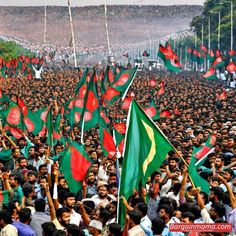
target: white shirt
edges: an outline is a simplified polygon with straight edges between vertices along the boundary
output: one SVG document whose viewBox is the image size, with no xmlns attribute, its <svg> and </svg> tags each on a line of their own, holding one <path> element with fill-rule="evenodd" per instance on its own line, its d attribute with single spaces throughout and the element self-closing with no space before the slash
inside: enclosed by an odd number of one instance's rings
<svg viewBox="0 0 236 236">
<path fill-rule="evenodd" d="M 18 236 L 18 232 L 15 226 L 11 225 L 12 224 L 8 224 L 1 230 L 0 235 L 1 236 Z"/>
<path fill-rule="evenodd" d="M 98 194 L 95 195 L 90 198 L 94 201 L 95 205 L 95 206 L 102 205 L 100 206 L 104 207 L 110 203 L 110 202 L 107 198 L 103 199 L 100 198 Z M 108 195 L 111 199 L 112 201 L 116 201 L 116 198 L 112 195 L 108 194 Z"/>
</svg>

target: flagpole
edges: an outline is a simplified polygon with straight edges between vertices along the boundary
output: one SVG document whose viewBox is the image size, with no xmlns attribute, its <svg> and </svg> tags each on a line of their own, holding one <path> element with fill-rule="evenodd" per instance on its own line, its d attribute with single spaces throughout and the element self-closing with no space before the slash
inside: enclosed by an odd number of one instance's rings
<svg viewBox="0 0 236 236">
<path fill-rule="evenodd" d="M 44 44 L 46 44 L 47 36 L 47 10 L 46 1 L 48 0 L 45 0 L 44 13 Z"/>
<path fill-rule="evenodd" d="M 73 47 L 74 61 L 74 66 L 77 67 L 76 51 L 75 42 L 74 32 L 73 27 L 72 16 L 71 11 L 70 0 L 68 0 L 68 7 L 70 20 L 71 34 Z"/>
<path fill-rule="evenodd" d="M 111 54 L 110 40 L 109 37 L 108 25 L 107 18 L 107 4 L 106 0 L 105 1 L 104 7 L 105 15 L 105 21 L 106 31 L 107 39 L 108 53 Z"/>
</svg>

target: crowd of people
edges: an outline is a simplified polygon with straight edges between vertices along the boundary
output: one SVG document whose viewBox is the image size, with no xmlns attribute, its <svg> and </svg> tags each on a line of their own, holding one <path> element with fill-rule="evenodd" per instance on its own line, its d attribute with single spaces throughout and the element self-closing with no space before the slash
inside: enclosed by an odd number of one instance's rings
<svg viewBox="0 0 236 236">
<path fill-rule="evenodd" d="M 94 162 L 83 183 L 81 189 L 77 194 L 71 193 L 64 176 L 60 169 L 58 161 L 52 158 L 55 153 L 59 153 L 66 147 L 59 142 L 52 151 L 47 146 L 45 137 L 24 132 L 24 137 L 15 140 L 9 132 L 1 128 L 0 141 L 0 167 L 1 187 L 0 236 L 46 236 L 67 235 L 71 236 L 84 235 L 97 236 L 101 235 L 114 236 L 126 235 L 133 236 L 161 236 L 193 235 L 192 232 L 171 232 L 170 223 L 232 223 L 232 233 L 201 232 L 197 235 L 236 235 L 236 91 L 220 81 L 205 81 L 200 73 L 188 72 L 174 73 L 150 71 L 142 71 L 137 74 L 127 95 L 131 95 L 143 107 L 148 107 L 153 100 L 159 110 L 169 110 L 172 116 L 159 119 L 156 123 L 179 153 L 169 153 L 161 167 L 152 174 L 146 185 L 139 189 L 134 190 L 134 194 L 128 199 L 118 196 L 119 188 L 119 178 L 117 173 L 122 171 L 122 164 L 123 156 L 119 158 L 119 168 L 116 164 L 115 158 L 109 159 L 102 151 L 98 128 L 91 129 L 84 134 L 84 148 Z M 33 112 L 52 104 L 55 114 L 59 111 L 54 107 L 56 99 L 60 111 L 65 103 L 74 96 L 74 92 L 79 76 L 79 71 L 73 70 L 43 72 L 41 80 L 33 79 L 29 80 L 23 77 L 17 78 L 6 78 L 1 81 L 1 87 L 4 93 L 14 101 L 18 96 L 26 102 Z M 199 147 L 203 146 L 211 133 L 216 135 L 216 141 L 213 152 L 208 155 L 206 161 L 197 169 L 201 176 L 208 181 L 210 188 L 209 195 L 192 185 L 185 162 L 190 163 L 193 147 Z M 108 115 L 112 123 L 119 122 L 126 122 L 128 110 L 121 110 L 121 99 L 107 108 Z M 77 142 L 81 142 L 81 131 L 76 127 L 69 127 L 67 123 L 61 120 L 61 133 L 65 136 L 69 136 Z M 126 214 L 124 226 L 119 224 L 117 211 L 119 204 L 124 204 L 126 208 Z M 1 155 L 2 150 L 11 150 L 11 157 L 6 161 Z M 159 86 L 161 82 L 165 84 L 165 93 L 158 96 Z M 217 99 L 225 88 L 228 96 L 223 100 Z M 150 86 L 149 80 L 155 80 L 156 86 Z M 179 158 L 180 153 L 185 161 Z"/>
</svg>

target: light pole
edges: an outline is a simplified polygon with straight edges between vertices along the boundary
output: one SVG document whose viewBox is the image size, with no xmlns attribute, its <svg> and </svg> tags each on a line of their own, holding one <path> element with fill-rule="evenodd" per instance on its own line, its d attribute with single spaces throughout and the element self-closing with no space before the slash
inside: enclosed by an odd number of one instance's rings
<svg viewBox="0 0 236 236">
<path fill-rule="evenodd" d="M 211 13 L 217 13 L 218 15 L 218 48 L 220 51 L 220 43 L 221 29 L 220 31 L 221 23 L 221 12 L 219 11 L 220 12 L 214 11 L 208 11 Z"/>
</svg>

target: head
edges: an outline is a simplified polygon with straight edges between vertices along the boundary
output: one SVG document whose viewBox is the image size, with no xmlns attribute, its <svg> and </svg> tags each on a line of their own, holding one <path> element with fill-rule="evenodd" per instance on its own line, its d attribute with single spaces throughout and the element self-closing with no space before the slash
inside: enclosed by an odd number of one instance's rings
<svg viewBox="0 0 236 236">
<path fill-rule="evenodd" d="M 105 184 L 99 185 L 99 182 L 98 184 L 97 191 L 100 198 L 105 199 L 107 197 L 108 191 L 108 185 L 104 183 Z"/>
<path fill-rule="evenodd" d="M 147 204 L 142 202 L 141 202 L 137 204 L 135 208 L 141 212 L 142 216 L 143 217 L 145 217 L 147 215 L 148 207 L 147 209 Z"/>
<path fill-rule="evenodd" d="M 210 209 L 209 212 L 210 215 L 213 220 L 220 219 L 218 218 L 223 218 L 225 215 L 225 208 L 223 204 L 219 202 L 216 202 L 212 204 Z"/>
<path fill-rule="evenodd" d="M 142 216 L 140 211 L 134 209 L 134 210 L 129 211 L 128 214 L 130 218 L 130 222 L 129 224 L 130 228 L 132 228 L 137 225 L 139 225 L 141 220 Z"/>
<path fill-rule="evenodd" d="M 95 176 L 93 172 L 91 171 L 90 171 L 87 178 L 87 183 L 90 184 L 94 184 L 95 182 Z"/>
<path fill-rule="evenodd" d="M 71 192 L 65 192 L 64 195 L 63 200 L 64 206 L 70 209 L 72 209 L 75 205 L 75 194 Z"/>
<path fill-rule="evenodd" d="M 43 176 L 44 176 L 48 174 L 47 165 L 48 164 L 43 164 L 41 165 L 40 165 L 38 170 L 40 175 Z"/>
<path fill-rule="evenodd" d="M 38 177 L 38 173 L 35 171 L 29 171 L 27 174 L 28 178 L 28 182 L 33 185 L 37 182 L 38 178 L 36 177 Z"/>
<path fill-rule="evenodd" d="M 27 166 L 28 165 L 28 161 L 26 157 L 22 156 L 19 158 L 19 166 L 23 169 L 25 169 Z"/>
<path fill-rule="evenodd" d="M 13 147 L 12 150 L 12 155 L 14 159 L 18 159 L 19 158 L 21 154 L 20 147 Z"/>
<path fill-rule="evenodd" d="M 159 217 L 157 217 L 153 220 L 152 221 L 152 228 L 153 234 L 157 235 L 161 235 L 164 229 L 165 225 L 165 221 Z"/>
<path fill-rule="evenodd" d="M 221 187 L 212 187 L 210 190 L 209 200 L 213 203 L 220 202 L 222 200 L 223 196 L 223 191 Z"/>
<path fill-rule="evenodd" d="M 173 207 L 169 205 L 164 204 L 160 206 L 159 209 L 159 217 L 165 221 L 166 222 L 168 222 L 171 218 L 173 214 Z"/>
<path fill-rule="evenodd" d="M 69 224 L 70 220 L 71 211 L 70 209 L 66 207 L 63 207 L 56 210 L 56 216 L 61 225 L 65 227 Z"/>
<path fill-rule="evenodd" d="M 92 235 L 96 235 L 101 234 L 102 228 L 102 223 L 100 221 L 96 220 L 91 220 L 89 224 L 89 225 L 88 229 L 90 234 Z"/>
<path fill-rule="evenodd" d="M 218 170 L 218 168 L 222 168 L 224 165 L 224 160 L 220 157 L 216 157 L 215 162 L 215 166 Z"/>
<path fill-rule="evenodd" d="M 17 175 L 12 175 L 12 173 L 9 177 L 9 183 L 12 188 L 15 188 L 20 185 L 20 177 Z"/>
<path fill-rule="evenodd" d="M 46 203 L 44 199 L 43 198 L 39 198 L 35 200 L 34 203 L 35 211 L 40 212 L 45 212 Z"/>
<path fill-rule="evenodd" d="M 1 229 L 7 225 L 7 224 L 11 224 L 12 222 L 12 218 L 11 214 L 7 211 L 0 211 L 0 227 Z"/>
<path fill-rule="evenodd" d="M 186 212 L 182 214 L 181 219 L 181 223 L 190 224 L 190 223 L 194 223 L 195 217 L 191 212 Z"/>
<path fill-rule="evenodd" d="M 25 224 L 29 224 L 31 220 L 31 210 L 28 208 L 24 208 L 20 210 L 19 214 L 19 218 L 20 222 Z"/>
<path fill-rule="evenodd" d="M 108 236 L 120 236 L 121 234 L 121 228 L 119 224 L 115 223 L 112 223 L 108 225 Z"/>
<path fill-rule="evenodd" d="M 46 222 L 41 225 L 43 232 L 43 236 L 50 236 L 56 231 L 56 227 L 54 223 L 52 222 Z"/>
</svg>

